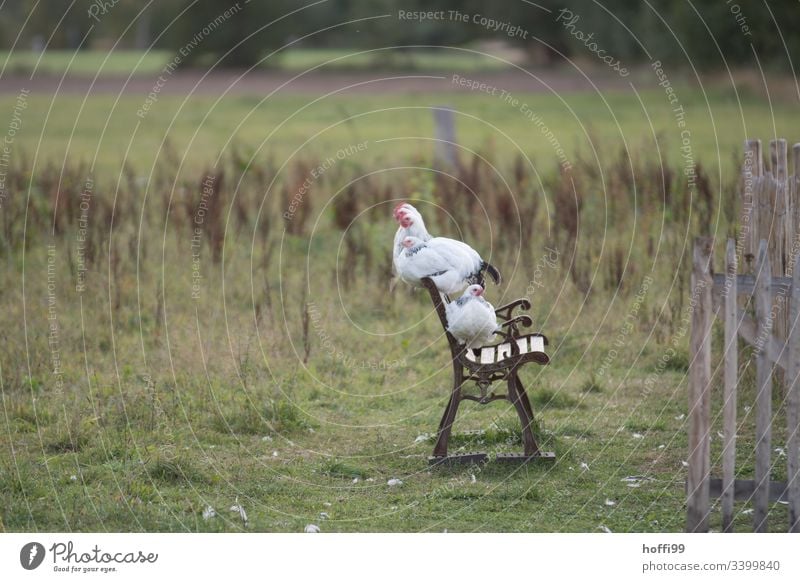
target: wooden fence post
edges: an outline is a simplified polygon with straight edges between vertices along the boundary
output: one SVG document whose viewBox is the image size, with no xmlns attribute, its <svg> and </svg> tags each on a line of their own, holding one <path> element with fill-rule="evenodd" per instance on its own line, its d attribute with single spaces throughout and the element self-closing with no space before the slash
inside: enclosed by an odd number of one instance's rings
<svg viewBox="0 0 800 582">
<path fill-rule="evenodd" d="M 792 250 L 797 251 L 796 247 L 800 242 L 800 231 L 797 226 L 800 222 L 800 186 L 800 143 L 793 144 L 793 162 L 794 174 L 789 177 L 789 183 L 788 187 L 789 193 L 789 209 L 788 213 L 792 227 Z M 791 261 L 794 261 L 794 257 L 791 257 Z"/>
<path fill-rule="evenodd" d="M 726 272 L 724 307 L 724 328 L 725 340 L 724 363 L 724 390 L 723 419 L 724 429 L 723 438 L 722 512 L 723 531 L 731 532 L 733 523 L 736 434 L 738 367 L 738 315 L 737 262 L 735 242 L 731 238 L 727 243 L 725 268 Z"/>
<path fill-rule="evenodd" d="M 688 532 L 708 532 L 710 461 L 710 402 L 711 346 L 712 291 L 711 264 L 713 245 L 713 239 L 709 237 L 698 237 L 695 241 L 693 252 L 693 268 L 691 280 L 692 295 L 697 297 L 692 313 L 690 348 L 692 356 L 689 368 L 689 428 L 688 441 L 689 449 L 687 485 L 687 524 L 686 528 Z"/>
<path fill-rule="evenodd" d="M 759 244 L 758 258 L 756 266 L 755 307 L 758 334 L 755 347 L 757 351 L 756 362 L 756 432 L 755 465 L 754 520 L 754 532 L 767 532 L 767 516 L 769 503 L 771 455 L 772 385 L 772 366 L 767 355 L 767 344 L 770 340 L 773 324 L 770 311 L 772 306 L 771 287 L 772 276 L 767 242 L 762 239 Z"/>
<path fill-rule="evenodd" d="M 786 376 L 787 462 L 787 491 L 789 506 L 789 533 L 800 533 L 800 318 L 800 253 L 797 248 L 800 243 L 800 232 L 797 227 L 800 216 L 800 143 L 795 143 L 792 149 L 794 174 L 788 177 L 788 213 L 792 226 L 789 259 L 792 263 L 792 292 L 790 298 L 789 337 L 788 335 L 789 371 Z"/>
<path fill-rule="evenodd" d="M 784 277 L 789 271 L 791 248 L 790 230 L 792 230 L 790 216 L 787 210 L 789 206 L 788 195 L 788 174 L 787 139 L 780 139 L 770 140 L 770 148 L 773 178 L 770 192 L 773 197 L 773 209 L 772 232 L 768 242 L 770 262 L 773 276 Z M 788 316 L 788 296 L 780 295 L 774 299 L 772 329 L 774 335 L 781 340 L 787 340 Z M 775 369 L 775 378 L 780 386 L 783 382 L 784 376 L 782 369 Z"/>
<path fill-rule="evenodd" d="M 745 151 L 742 169 L 741 206 L 741 215 L 739 220 L 741 231 L 739 235 L 742 239 L 743 247 L 742 255 L 743 264 L 751 265 L 755 259 L 759 237 L 758 223 L 760 214 L 757 210 L 759 203 L 759 194 L 763 172 L 763 162 L 761 144 L 761 140 L 745 140 Z"/>
<path fill-rule="evenodd" d="M 788 343 L 789 359 L 789 371 L 786 375 L 787 397 L 787 408 L 786 412 L 787 426 L 787 482 L 789 509 L 789 532 L 800 534 L 800 354 L 800 255 L 795 260 L 792 276 L 792 290 L 790 308 L 790 330 Z"/>
<path fill-rule="evenodd" d="M 443 165 L 451 169 L 456 167 L 458 163 L 458 150 L 456 143 L 455 120 L 453 110 L 446 106 L 433 107 L 435 144 L 434 151 L 434 159 L 439 165 Z"/>
</svg>

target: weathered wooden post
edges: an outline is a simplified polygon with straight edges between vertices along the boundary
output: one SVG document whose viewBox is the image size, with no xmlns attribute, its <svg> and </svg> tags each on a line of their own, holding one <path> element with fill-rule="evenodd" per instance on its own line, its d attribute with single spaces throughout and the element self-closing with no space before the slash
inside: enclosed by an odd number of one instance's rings
<svg viewBox="0 0 800 582">
<path fill-rule="evenodd" d="M 741 201 L 741 214 L 739 219 L 740 231 L 739 235 L 742 240 L 742 264 L 752 267 L 757 249 L 758 241 L 758 226 L 759 214 L 756 210 L 758 206 L 760 188 L 763 175 L 763 165 L 761 145 L 760 140 L 745 140 L 744 162 L 742 168 L 742 183 L 740 191 Z"/>
<path fill-rule="evenodd" d="M 693 253 L 693 268 L 691 280 L 692 295 L 697 298 L 692 313 L 690 344 L 692 357 L 689 368 L 689 427 L 688 442 L 689 448 L 687 486 L 687 524 L 686 528 L 688 532 L 708 532 L 710 461 L 710 400 L 712 291 L 711 264 L 713 241 L 712 237 L 698 237 L 695 241 Z"/>
<path fill-rule="evenodd" d="M 786 375 L 787 395 L 787 408 L 786 412 L 787 428 L 787 483 L 789 510 L 789 532 L 800 533 L 800 255 L 795 260 L 792 276 L 792 289 L 790 307 L 790 327 L 788 343 L 789 359 L 789 371 Z M 799 149 L 795 145 L 795 153 Z M 795 165 L 796 171 L 800 166 Z"/>
<path fill-rule="evenodd" d="M 789 209 L 788 190 L 788 172 L 787 139 L 770 140 L 770 148 L 773 176 L 771 191 L 774 197 L 773 232 L 768 243 L 770 260 L 773 276 L 782 277 L 790 273 L 790 269 L 792 246 L 790 231 L 792 231 Z M 787 339 L 788 319 L 788 295 L 782 294 L 774 299 L 773 330 L 781 340 Z M 782 370 L 776 370 L 776 380 L 782 385 L 784 376 Z"/>
<path fill-rule="evenodd" d="M 789 334 L 787 339 L 789 356 L 789 370 L 786 375 L 787 465 L 787 492 L 789 507 L 789 533 L 800 533 L 800 229 L 797 224 L 800 219 L 800 143 L 795 143 L 792 149 L 794 174 L 787 178 L 788 203 L 787 214 L 790 218 L 790 247 L 787 258 L 792 266 L 792 291 L 789 301 Z"/>
<path fill-rule="evenodd" d="M 789 177 L 788 185 L 789 193 L 789 206 L 788 213 L 792 227 L 791 237 L 793 254 L 798 254 L 800 243 L 800 205 L 800 142 L 793 145 L 793 162 L 794 174 Z M 789 263 L 793 265 L 794 256 Z"/>
<path fill-rule="evenodd" d="M 695 241 L 692 278 L 692 324 L 690 342 L 693 357 L 689 372 L 689 470 L 687 480 L 687 531 L 708 532 L 709 497 L 721 497 L 723 531 L 733 531 L 734 502 L 738 499 L 751 501 L 753 505 L 753 531 L 767 532 L 770 502 L 778 500 L 788 504 L 790 532 L 800 533 L 800 146 L 796 143 L 791 150 L 795 173 L 789 176 L 787 140 L 771 140 L 770 145 L 770 171 L 764 172 L 759 140 L 747 140 L 742 170 L 740 227 L 736 241 L 726 241 L 725 275 L 714 275 L 711 268 L 711 238 L 699 238 Z M 737 336 L 753 346 L 756 363 L 755 434 L 755 479 L 736 479 L 738 360 Z M 713 316 L 723 319 L 725 326 L 722 479 L 710 479 L 710 329 Z M 785 482 L 771 482 L 772 457 L 773 386 L 775 382 L 785 385 L 787 478 Z M 738 294 L 753 297 L 755 317 L 748 315 L 746 306 L 739 307 Z M 737 273 L 740 268 L 754 274 Z"/>
<path fill-rule="evenodd" d="M 440 165 L 444 165 L 452 169 L 456 167 L 458 163 L 458 149 L 456 145 L 455 121 L 453 110 L 447 106 L 433 107 L 435 144 L 434 155 L 435 162 Z"/>
<path fill-rule="evenodd" d="M 725 342 L 724 361 L 723 447 L 722 507 L 723 531 L 731 532 L 733 523 L 736 433 L 738 369 L 738 304 L 737 267 L 736 246 L 732 239 L 727 242 L 725 268 L 724 325 Z"/>
<path fill-rule="evenodd" d="M 758 334 L 755 346 L 757 351 L 756 360 L 756 435 L 755 460 L 754 525 L 754 532 L 766 532 L 770 490 L 772 397 L 772 375 L 773 367 L 768 356 L 767 347 L 772 331 L 772 318 L 771 267 L 767 243 L 763 238 L 759 245 L 755 289 L 755 309 Z"/>
</svg>

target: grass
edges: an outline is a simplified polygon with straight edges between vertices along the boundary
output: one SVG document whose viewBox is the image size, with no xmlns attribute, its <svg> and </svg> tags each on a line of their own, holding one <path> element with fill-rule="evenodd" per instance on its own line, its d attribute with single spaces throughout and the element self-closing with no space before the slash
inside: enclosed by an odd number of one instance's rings
<svg viewBox="0 0 800 582">
<path fill-rule="evenodd" d="M 281 51 L 269 60 L 262 63 L 261 67 L 294 72 L 299 72 L 318 67 L 325 71 L 367 70 L 373 69 L 418 71 L 422 72 L 459 70 L 465 72 L 476 72 L 508 69 L 509 65 L 490 56 L 452 50 L 432 50 L 428 49 L 371 51 L 340 49 L 320 49 L 306 48 Z M 152 50 L 145 52 L 130 50 L 116 50 L 112 52 L 97 50 L 80 51 L 60 50 L 49 50 L 42 53 L 19 51 L 0 51 L 0 67 L 5 73 L 29 75 L 35 72 L 40 75 L 61 75 L 66 71 L 68 75 L 93 77 L 97 74 L 109 76 L 148 75 L 159 73 L 175 54 L 168 50 Z M 514 61 L 515 55 L 500 54 L 502 58 Z"/>
<path fill-rule="evenodd" d="M 126 77 L 131 74 L 151 74 L 159 72 L 173 56 L 170 51 L 160 50 L 152 50 L 147 52 L 118 50 L 112 52 L 92 51 L 49 50 L 42 53 L 27 51 L 0 51 L 0 69 L 4 70 L 4 75 L 13 74 L 29 75 L 35 71 L 40 75 L 62 75 L 66 71 L 68 75 L 84 76 L 109 75 Z"/>
<path fill-rule="evenodd" d="M 579 409 L 545 409 L 538 414 L 545 425 L 543 442 L 560 454 L 557 464 L 514 468 L 491 466 L 428 470 L 425 459 L 432 443 L 414 441 L 417 434 L 434 428 L 445 398 L 436 382 L 427 381 L 387 409 L 328 392 L 326 400 L 338 400 L 341 406 L 331 410 L 329 403 L 310 398 L 310 386 L 297 391 L 292 398 L 319 427 L 315 430 L 275 434 L 266 442 L 257 422 L 249 429 L 226 432 L 215 422 L 213 406 L 198 385 L 179 383 L 180 405 L 174 410 L 164 403 L 164 417 L 152 428 L 124 419 L 148 413 L 143 404 L 128 403 L 127 414 L 119 410 L 111 397 L 91 396 L 95 404 L 82 414 L 100 416 L 105 420 L 78 450 L 51 447 L 57 440 L 46 440 L 44 451 L 39 441 L 52 427 L 40 425 L 37 432 L 13 433 L 13 450 L 3 468 L 3 521 L 8 531 L 38 530 L 235 531 L 243 527 L 234 514 L 226 512 L 236 497 L 247 508 L 250 530 L 299 531 L 308 523 L 319 523 L 323 531 L 531 531 L 594 531 L 601 523 L 615 531 L 681 529 L 680 517 L 674 511 L 682 503 L 681 439 L 656 454 L 659 467 L 670 467 L 645 489 L 630 490 L 620 479 L 628 473 L 651 473 L 659 440 L 653 439 L 622 455 L 634 443 L 629 436 L 616 434 L 616 426 L 624 422 L 628 412 L 620 407 L 601 416 Z M 520 446 L 512 410 L 499 404 L 481 411 L 465 406 L 452 450 L 516 451 Z M 554 366 L 539 381 L 557 385 L 566 372 Z M 362 374 L 354 373 L 347 383 L 352 388 L 371 389 Z M 205 522 L 199 515 L 210 504 L 221 516 Z M 592 426 L 582 439 L 562 425 Z M 4 387 L 4 401 L 25 399 L 25 394 Z M 596 410 L 605 404 L 601 397 L 592 396 L 589 404 Z M 606 496 L 620 501 L 614 509 L 604 506 Z M 400 478 L 404 484 L 394 487 L 386 485 L 390 478 Z M 427 366 L 415 366 L 408 373 L 425 374 Z M 483 430 L 485 436 L 461 435 L 469 430 Z M 234 394 L 242 389 L 233 385 L 219 387 Z M 674 421 L 669 428 L 677 436 L 681 425 Z M 320 524 L 319 512 L 326 512 L 331 517 Z M 580 462 L 588 462 L 590 470 L 582 473 Z M 74 391 L 85 391 L 77 380 Z M 539 372 L 524 374 L 529 381 Z M 101 362 L 92 354 L 93 366 Z"/>
<path fill-rule="evenodd" d="M 41 160 L 84 160 L 106 175 L 117 176 L 127 163 L 138 169 L 144 181 L 167 142 L 182 153 L 175 162 L 192 173 L 233 146 L 254 159 L 254 163 L 303 157 L 325 158 L 348 146 L 368 142 L 358 161 L 381 161 L 411 158 L 420 151 L 428 155 L 433 146 L 426 138 L 434 134 L 431 106 L 448 105 L 459 111 L 457 133 L 459 143 L 472 150 L 484 150 L 488 145 L 505 158 L 524 152 L 544 175 L 554 171 L 557 157 L 554 148 L 537 127 L 518 110 L 486 95 L 459 91 L 448 94 L 366 95 L 357 99 L 336 95 L 314 103 L 314 97 L 280 93 L 268 98 L 231 94 L 219 100 L 207 96 L 181 97 L 162 95 L 142 120 L 137 115 L 147 95 L 95 96 L 85 103 L 83 97 L 67 94 L 29 97 L 15 147 L 39 154 Z M 640 94 L 644 109 L 628 94 L 611 93 L 604 95 L 609 107 L 599 106 L 598 97 L 586 92 L 514 95 L 544 119 L 573 164 L 578 155 L 603 157 L 611 154 L 609 143 L 655 154 L 659 147 L 666 160 L 677 165 L 681 159 L 679 131 L 663 93 L 644 87 Z M 733 94 L 717 91 L 709 96 L 713 118 L 708 115 L 703 96 L 687 91 L 683 101 L 692 135 L 692 155 L 710 168 L 734 171 L 734 156 L 746 137 L 774 135 L 773 123 L 787 135 L 797 134 L 798 126 L 793 103 L 773 102 L 774 119 L 763 115 L 765 104 L 757 99 L 744 99 L 741 110 Z M 13 111 L 16 95 L 0 95 L 0 108 Z M 712 171 L 715 183 L 720 177 Z"/>
<path fill-rule="evenodd" d="M 511 65 L 498 59 L 492 58 L 491 54 L 478 54 L 453 50 L 442 50 L 420 49 L 401 51 L 395 50 L 391 51 L 383 50 L 370 52 L 338 49 L 296 49 L 279 53 L 274 66 L 287 71 L 304 71 L 320 66 L 322 71 L 367 70 L 372 69 L 429 72 L 441 72 L 458 71 L 475 73 L 510 69 Z M 514 58 L 507 55 L 499 56 L 514 63 Z"/>
<path fill-rule="evenodd" d="M 353 182 L 353 178 L 388 166 L 431 165 L 430 148 L 417 140 L 379 142 L 386 137 L 432 135 L 430 112 L 403 108 L 332 126 L 347 114 L 440 104 L 442 95 L 339 96 L 308 107 L 278 130 L 279 124 L 312 98 L 285 94 L 263 105 L 256 96 L 188 100 L 165 96 L 137 127 L 138 96 L 83 98 L 31 96 L 16 140 L 2 213 L 0 315 L 0 523 L 5 531 L 301 531 L 310 522 L 330 531 L 677 531 L 684 526 L 687 335 L 681 328 L 688 292 L 687 242 L 707 214 L 719 237 L 729 232 L 735 151 L 745 134 L 733 95 L 717 89 L 710 94 L 717 132 L 702 112 L 705 100 L 695 92 L 681 94 L 691 118 L 694 149 L 712 178 L 707 194 L 689 199 L 684 190 L 674 121 L 659 90 L 641 91 L 657 133 L 630 95 L 608 94 L 616 118 L 601 114 L 595 94 L 563 94 L 577 118 L 555 96 L 524 95 L 563 139 L 575 161 L 576 195 L 558 174 L 551 146 L 520 121 L 519 112 L 485 96 L 452 94 L 446 100 L 492 124 L 461 119 L 458 129 L 462 143 L 480 149 L 512 185 L 519 216 L 509 207 L 502 181 L 477 158 L 465 155 L 457 178 L 478 193 L 475 201 L 457 187 L 422 170 L 391 170 Z M 448 395 L 450 372 L 446 346 L 424 296 L 400 287 L 390 294 L 386 244 L 394 229 L 388 208 L 398 197 L 416 200 L 437 232 L 465 237 L 504 270 L 504 284 L 488 290 L 494 302 L 530 295 L 535 325 L 549 336 L 551 365 L 525 367 L 520 376 L 531 394 L 542 444 L 559 455 L 556 463 L 508 467 L 495 465 L 429 469 L 426 459 Z M 518 452 L 521 439 L 513 406 L 498 402 L 487 406 L 463 403 L 451 451 Z M 280 218 L 310 170 L 339 146 L 369 140 L 368 152 L 338 163 L 314 184 L 291 221 Z M 96 178 L 89 214 L 86 291 L 76 292 L 80 195 L 89 172 Z M 752 477 L 752 371 L 740 400 L 742 429 L 739 469 Z M 743 101 L 748 136 L 770 136 L 769 109 L 754 97 Z M 775 122 L 791 140 L 798 134 L 792 106 L 773 102 Z M 537 164 L 523 168 L 492 125 L 520 141 Z M 192 239 L 202 195 L 207 194 L 196 263 Z M 476 218 L 478 201 L 503 229 L 490 232 Z M 628 175 L 621 137 L 632 147 L 635 176 Z M 272 128 L 277 130 L 252 166 L 246 162 Z M 561 250 L 556 264 L 539 263 L 545 247 Z M 645 274 L 654 277 L 644 303 L 636 295 Z M 597 163 L 577 120 L 584 122 L 600 155 Z M 524 231 L 511 240 L 507 226 L 522 216 Z M 660 367 L 659 359 L 674 341 L 676 356 Z M 248 524 L 228 509 L 236 503 L 246 508 Z M 773 524 L 785 523 L 785 507 L 774 507 Z M 713 465 L 718 473 L 720 442 L 712 439 Z M 321 134 L 280 167 L 296 148 L 324 128 Z M 210 194 L 202 188 L 208 172 L 217 178 Z M 665 167 L 654 156 L 656 144 L 664 148 Z M 747 530 L 748 516 L 739 514 L 736 529 Z M 427 203 L 437 202 L 454 212 L 450 217 Z M 195 271 L 200 277 L 198 297 L 191 295 Z M 664 190 L 660 169 L 673 178 Z M 629 476 L 646 476 L 632 488 Z M 202 518 L 209 505 L 218 517 Z M 6 94 L 0 107 L 14 107 Z"/>
</svg>

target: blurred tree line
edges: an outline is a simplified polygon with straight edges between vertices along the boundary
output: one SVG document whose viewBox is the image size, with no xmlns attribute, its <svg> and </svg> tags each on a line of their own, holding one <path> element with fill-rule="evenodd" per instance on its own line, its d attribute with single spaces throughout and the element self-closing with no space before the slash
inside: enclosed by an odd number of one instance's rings
<svg viewBox="0 0 800 582">
<path fill-rule="evenodd" d="M 586 50 L 574 32 L 592 33 L 597 45 L 627 64 L 648 60 L 644 49 L 656 59 L 708 69 L 723 67 L 723 56 L 730 66 L 761 66 L 791 71 L 790 55 L 800 55 L 800 0 L 769 0 L 765 3 L 742 0 L 592 0 L 537 0 L 535 4 L 550 10 L 550 14 L 525 0 L 251 0 L 15 0 L 5 0 L 0 6 L 0 48 L 26 50 L 92 48 L 144 49 L 151 47 L 178 51 L 206 30 L 184 62 L 212 62 L 221 57 L 223 66 L 240 67 L 254 64 L 265 55 L 293 41 L 297 47 L 368 48 L 411 45 L 466 46 L 484 40 L 504 40 L 525 50 L 534 64 L 561 62 L 560 54 L 586 57 Z M 528 34 L 512 36 L 476 23 L 450 20 L 403 21 L 397 18 L 398 11 L 458 11 L 520 26 Z M 555 18 L 563 8 L 580 18 L 569 28 Z M 220 21 L 226 10 L 232 14 Z"/>
</svg>

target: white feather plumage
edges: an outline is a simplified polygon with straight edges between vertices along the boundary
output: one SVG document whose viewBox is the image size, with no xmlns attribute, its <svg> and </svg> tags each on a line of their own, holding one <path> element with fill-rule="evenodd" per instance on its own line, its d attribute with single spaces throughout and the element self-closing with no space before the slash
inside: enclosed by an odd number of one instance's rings
<svg viewBox="0 0 800 582">
<path fill-rule="evenodd" d="M 405 237 L 403 240 L 406 245 L 395 261 L 397 273 L 403 281 L 413 286 L 420 286 L 422 278 L 430 277 L 439 290 L 444 293 L 454 293 L 463 288 L 464 282 L 456 262 L 451 255 L 445 254 L 440 251 L 434 239 L 425 243 L 417 237 Z"/>
<path fill-rule="evenodd" d="M 464 242 L 444 237 L 432 237 L 426 228 L 423 218 L 414 206 L 404 203 L 395 208 L 394 215 L 398 222 L 404 221 L 408 226 L 399 226 L 394 238 L 393 261 L 394 272 L 400 275 L 400 268 L 398 264 L 404 251 L 403 240 L 408 237 L 416 238 L 434 250 L 449 263 L 449 270 L 456 271 L 447 277 L 447 287 L 452 290 L 446 291 L 437 282 L 437 287 L 444 292 L 450 293 L 458 292 L 468 285 L 484 267 L 485 263 L 478 253 L 471 247 Z M 401 274 L 401 279 L 408 281 Z M 455 281 L 456 273 L 459 280 Z"/>
<path fill-rule="evenodd" d="M 462 344 L 466 344 L 467 348 L 472 349 L 486 345 L 494 341 L 494 332 L 499 330 L 494 307 L 481 296 L 483 289 L 480 285 L 472 285 L 467 288 L 462 296 L 457 300 L 446 305 L 446 312 L 449 332 Z"/>
</svg>

